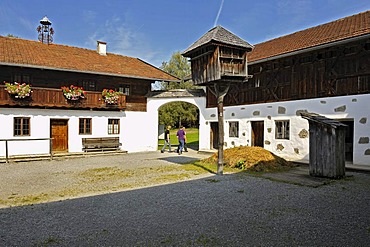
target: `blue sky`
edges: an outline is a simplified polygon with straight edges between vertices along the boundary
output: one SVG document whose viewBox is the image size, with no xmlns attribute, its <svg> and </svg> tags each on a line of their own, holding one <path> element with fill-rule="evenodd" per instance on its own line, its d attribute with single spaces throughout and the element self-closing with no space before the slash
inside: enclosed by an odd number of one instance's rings
<svg viewBox="0 0 370 247">
<path fill-rule="evenodd" d="M 47 1 L 35 0 L 0 0 L 0 35 L 4 36 L 11 34 L 25 39 L 37 40 L 37 33 L 36 28 L 42 18 L 46 15 L 50 20 L 55 31 L 54 43 L 96 50 L 96 40 L 107 42 L 107 51 L 114 53 L 128 56 L 137 57 L 155 66 L 160 66 L 163 61 L 169 61 L 173 52 L 183 51 L 215 25 L 220 25 L 237 35 L 251 44 L 255 44 L 284 35 L 365 11 L 370 10 L 370 0 L 364 0 L 156 0 L 51 0 Z"/>
</svg>

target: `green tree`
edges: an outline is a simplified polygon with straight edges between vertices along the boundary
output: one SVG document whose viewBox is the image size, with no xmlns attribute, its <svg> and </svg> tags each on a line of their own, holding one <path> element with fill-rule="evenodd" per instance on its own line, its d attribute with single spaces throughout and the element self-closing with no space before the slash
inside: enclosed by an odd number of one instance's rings
<svg viewBox="0 0 370 247">
<path fill-rule="evenodd" d="M 183 57 L 179 51 L 173 53 L 169 62 L 162 62 L 161 69 L 177 77 L 182 81 L 178 82 L 162 82 L 160 87 L 164 90 L 177 89 L 187 89 L 194 88 L 194 86 L 190 80 L 185 80 L 190 77 L 191 73 L 191 69 L 190 64 L 187 58 Z"/>
<path fill-rule="evenodd" d="M 183 126 L 190 127 L 197 126 L 198 116 L 198 112 L 197 107 L 189 103 L 185 102 L 172 102 L 164 105 L 160 107 L 159 112 L 159 124 L 174 126 L 178 127 L 181 125 L 185 125 Z"/>
<path fill-rule="evenodd" d="M 12 34 L 7 34 L 6 38 L 7 37 L 16 38 L 20 38 L 19 37 Z"/>
<path fill-rule="evenodd" d="M 197 126 L 198 118 L 198 110 L 196 106 L 192 104 L 185 102 L 173 102 L 163 105 L 159 110 L 159 123 L 166 125 L 177 126 L 183 125 L 187 127 Z M 170 61 L 166 62 L 162 62 L 161 69 L 177 77 L 181 80 L 179 83 L 175 82 L 162 82 L 161 87 L 162 90 L 180 89 L 191 89 L 196 88 L 193 84 L 191 80 L 187 80 L 191 75 L 191 67 L 189 61 L 184 57 L 177 51 L 172 54 Z"/>
</svg>

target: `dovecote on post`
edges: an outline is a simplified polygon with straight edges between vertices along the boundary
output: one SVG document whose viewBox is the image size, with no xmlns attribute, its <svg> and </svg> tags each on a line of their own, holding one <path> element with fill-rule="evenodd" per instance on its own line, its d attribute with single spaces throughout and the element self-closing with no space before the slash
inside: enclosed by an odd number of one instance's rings
<svg viewBox="0 0 370 247">
<path fill-rule="evenodd" d="M 224 130 L 223 101 L 228 91 L 235 85 L 237 89 L 238 84 L 247 81 L 249 77 L 247 67 L 247 53 L 254 48 L 249 43 L 241 39 L 229 31 L 220 26 L 216 26 L 209 31 L 182 53 L 183 57 L 189 57 L 191 62 L 192 80 L 195 85 L 206 86 L 209 91 L 216 96 L 217 100 L 218 124 L 218 164 L 217 175 L 223 175 L 223 158 Z"/>
<path fill-rule="evenodd" d="M 248 80 L 247 57 L 247 52 L 252 50 L 253 46 L 246 42 L 227 30 L 220 26 L 216 26 L 210 30 L 181 54 L 184 56 L 189 57 L 191 62 L 192 78 L 194 84 L 196 85 L 205 86 L 216 83 L 242 82 Z"/>
</svg>

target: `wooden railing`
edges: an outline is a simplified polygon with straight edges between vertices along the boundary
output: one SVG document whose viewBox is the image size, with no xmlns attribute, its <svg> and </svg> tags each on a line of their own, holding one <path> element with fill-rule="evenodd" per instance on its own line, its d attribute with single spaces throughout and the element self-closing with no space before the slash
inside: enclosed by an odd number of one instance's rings
<svg viewBox="0 0 370 247">
<path fill-rule="evenodd" d="M 129 95 L 126 99 L 126 110 L 131 111 L 146 111 L 147 103 L 147 98 L 144 96 L 133 95 Z"/>
<path fill-rule="evenodd" d="M 6 91 L 4 85 L 0 85 L 0 106 L 19 106 L 32 107 L 55 108 L 68 108 L 81 109 L 122 110 L 126 108 L 126 96 L 120 94 L 118 104 L 106 104 L 102 97 L 101 92 L 97 92 L 87 91 L 85 99 L 80 99 L 76 101 L 67 100 L 64 96 L 62 90 L 60 89 L 44 88 L 32 87 L 32 92 L 30 97 L 19 99 L 12 96 Z"/>
<path fill-rule="evenodd" d="M 9 163 L 9 147 L 8 142 L 13 141 L 41 141 L 45 140 L 49 142 L 49 152 L 50 160 L 54 159 L 53 158 L 52 147 L 52 139 L 54 138 L 34 138 L 32 139 L 0 139 L 0 142 L 4 141 L 5 143 L 5 159 L 6 163 Z"/>
</svg>

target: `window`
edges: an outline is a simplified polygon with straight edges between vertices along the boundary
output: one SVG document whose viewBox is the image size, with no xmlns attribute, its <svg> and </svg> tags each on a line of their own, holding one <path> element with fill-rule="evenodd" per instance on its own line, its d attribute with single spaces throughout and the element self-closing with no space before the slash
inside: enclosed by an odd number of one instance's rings
<svg viewBox="0 0 370 247">
<path fill-rule="evenodd" d="M 344 50 L 344 54 L 346 55 L 350 55 L 355 54 L 357 50 L 357 46 L 352 46 L 350 47 L 346 47 Z"/>
<path fill-rule="evenodd" d="M 130 86 L 128 85 L 120 85 L 119 90 L 119 92 L 127 96 L 130 95 Z"/>
<path fill-rule="evenodd" d="M 239 122 L 229 122 L 229 137 L 239 137 Z"/>
<path fill-rule="evenodd" d="M 83 89 L 87 91 L 95 91 L 95 89 L 96 85 L 94 81 L 83 81 L 82 84 Z"/>
<path fill-rule="evenodd" d="M 108 134 L 119 134 L 120 130 L 119 126 L 120 120 L 118 119 L 108 119 Z"/>
<path fill-rule="evenodd" d="M 14 136 L 29 136 L 30 134 L 30 118 L 24 117 L 15 117 L 14 120 Z"/>
<path fill-rule="evenodd" d="M 275 121 L 275 138 L 278 139 L 285 139 L 289 140 L 289 129 L 290 127 L 289 120 L 285 120 L 283 121 Z"/>
<path fill-rule="evenodd" d="M 22 74 L 18 73 L 14 75 L 14 82 L 23 83 L 30 83 L 30 75 L 26 74 Z"/>
<path fill-rule="evenodd" d="M 258 78 L 256 78 L 254 82 L 254 87 L 258 88 L 259 86 L 260 88 L 260 79 Z"/>
<path fill-rule="evenodd" d="M 79 134 L 92 134 L 92 126 L 91 128 L 92 119 L 90 118 L 80 118 L 79 121 Z"/>
</svg>

